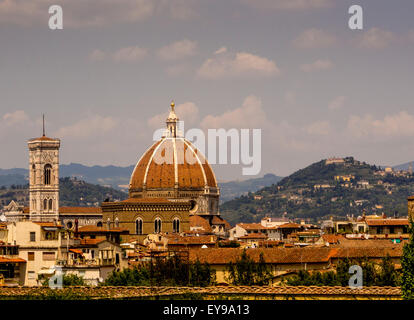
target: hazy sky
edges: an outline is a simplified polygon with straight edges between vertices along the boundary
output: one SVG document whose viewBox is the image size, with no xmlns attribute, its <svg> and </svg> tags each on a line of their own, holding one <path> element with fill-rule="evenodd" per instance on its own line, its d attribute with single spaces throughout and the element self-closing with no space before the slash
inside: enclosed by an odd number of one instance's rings
<svg viewBox="0 0 414 320">
<path fill-rule="evenodd" d="M 178 116 L 186 121 L 186 128 L 262 128 L 262 175 L 269 172 L 285 176 L 320 159 L 335 156 L 352 156 L 369 163 L 393 165 L 414 160 L 414 81 L 414 2 L 410 0 L 176 0 L 52 0 L 0 0 L 0 120 L 1 168 L 28 167 L 27 139 L 41 135 L 41 114 L 46 113 L 47 135 L 62 139 L 61 163 L 77 162 L 87 165 L 134 165 L 151 143 L 154 130 L 162 126 L 172 99 L 176 100 Z M 348 28 L 348 7 L 358 3 L 364 8 L 364 31 L 353 31 Z M 63 30 L 48 29 L 48 7 L 57 3 L 63 7 Z M 219 180 L 242 178 L 240 166 L 214 166 Z"/>
</svg>

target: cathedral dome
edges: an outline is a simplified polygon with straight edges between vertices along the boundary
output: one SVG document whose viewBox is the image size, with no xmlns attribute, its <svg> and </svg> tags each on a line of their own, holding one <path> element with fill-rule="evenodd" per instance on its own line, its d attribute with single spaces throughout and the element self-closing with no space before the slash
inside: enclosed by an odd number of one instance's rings
<svg viewBox="0 0 414 320">
<path fill-rule="evenodd" d="M 218 187 L 216 178 L 212 169 L 205 157 L 194 146 L 191 142 L 187 140 L 178 133 L 177 126 L 178 118 L 175 113 L 174 108 L 174 103 L 171 103 L 171 110 L 167 119 L 167 129 L 163 137 L 149 148 L 143 155 L 138 162 L 131 176 L 130 183 L 130 197 L 165 197 L 169 198 L 182 197 L 191 197 L 195 196 L 187 191 L 200 191 L 218 195 Z"/>
<path fill-rule="evenodd" d="M 171 188 L 186 189 L 192 189 L 217 188 L 217 182 L 212 169 L 205 158 L 188 140 L 178 137 L 164 137 L 154 144 L 146 151 L 137 164 L 133 172 L 130 182 L 130 190 L 155 189 L 167 189 Z"/>
</svg>

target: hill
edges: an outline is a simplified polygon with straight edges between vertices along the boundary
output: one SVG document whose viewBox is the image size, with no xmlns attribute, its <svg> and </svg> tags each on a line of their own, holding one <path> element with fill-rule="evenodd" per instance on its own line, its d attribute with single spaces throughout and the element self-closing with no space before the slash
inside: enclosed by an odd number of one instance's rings
<svg viewBox="0 0 414 320">
<path fill-rule="evenodd" d="M 411 173 L 398 171 L 386 172 L 379 167 L 355 160 L 351 157 L 343 159 L 342 163 L 332 163 L 322 160 L 296 172 L 271 186 L 263 188 L 256 192 L 236 198 L 221 205 L 221 212 L 224 218 L 233 224 L 241 221 L 246 222 L 255 222 L 267 215 L 279 216 L 286 215 L 291 218 L 302 218 L 315 221 L 332 216 L 343 217 L 347 215 L 360 215 L 364 212 L 368 214 L 379 213 L 407 215 L 407 197 L 414 194 L 414 177 Z"/>
<path fill-rule="evenodd" d="M 73 177 L 91 184 L 99 185 L 113 188 L 118 190 L 127 191 L 131 174 L 135 166 L 122 167 L 112 166 L 85 166 L 80 164 L 72 163 L 72 164 L 60 166 L 60 177 Z M 219 183 L 221 190 L 221 203 L 233 199 L 249 192 L 254 192 L 264 187 L 278 182 L 282 178 L 271 174 L 267 174 L 263 177 L 241 181 L 235 181 Z M 10 187 L 13 185 L 24 185 L 28 183 L 28 169 L 0 169 L 0 186 Z"/>
<path fill-rule="evenodd" d="M 112 200 L 123 200 L 127 198 L 127 193 L 115 189 L 92 184 L 73 178 L 62 178 L 60 181 L 60 206 L 99 206 L 101 202 L 108 198 Z M 2 187 L 0 189 L 0 207 L 9 204 L 11 200 L 17 200 L 22 205 L 28 206 L 29 198 L 28 185 L 17 185 L 10 188 Z"/>
<path fill-rule="evenodd" d="M 122 167 L 112 166 L 87 166 L 80 164 L 72 163 L 68 165 L 60 165 L 60 177 L 72 177 L 93 184 L 97 184 L 117 189 L 126 189 L 129 182 L 130 177 L 135 166 Z M 27 169 L 15 168 L 13 169 L 0 169 L 0 186 L 22 185 L 27 183 L 28 171 Z"/>
<path fill-rule="evenodd" d="M 219 183 L 220 189 L 220 202 L 224 203 L 225 202 L 233 199 L 242 195 L 246 195 L 249 192 L 255 192 L 265 187 L 279 182 L 283 178 L 272 174 L 265 174 L 264 177 L 245 180 L 243 181 L 234 181 Z"/>
</svg>

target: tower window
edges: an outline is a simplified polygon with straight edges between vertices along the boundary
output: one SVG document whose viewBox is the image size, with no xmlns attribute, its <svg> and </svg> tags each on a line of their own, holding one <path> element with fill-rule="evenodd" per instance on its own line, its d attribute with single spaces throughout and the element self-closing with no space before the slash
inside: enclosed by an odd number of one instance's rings
<svg viewBox="0 0 414 320">
<path fill-rule="evenodd" d="M 136 223 L 136 234 L 141 235 L 143 234 L 143 220 L 140 218 L 138 218 L 135 223 Z"/>
<path fill-rule="evenodd" d="M 173 223 L 173 232 L 175 233 L 179 233 L 180 231 L 180 222 L 179 218 L 174 218 Z"/>
<path fill-rule="evenodd" d="M 157 233 L 161 233 L 162 227 L 162 222 L 160 218 L 156 218 L 154 222 L 154 232 Z"/>
<path fill-rule="evenodd" d="M 49 209 L 50 211 L 53 210 L 53 200 L 51 199 L 49 199 Z"/>
<path fill-rule="evenodd" d="M 51 183 L 51 174 L 52 166 L 50 164 L 46 164 L 48 165 L 45 165 L 44 170 L 44 184 L 46 185 L 50 185 Z"/>
<path fill-rule="evenodd" d="M 36 169 L 34 164 L 33 163 L 32 168 L 33 183 L 34 184 L 38 183 L 36 181 Z"/>
<path fill-rule="evenodd" d="M 46 212 L 47 210 L 47 206 L 48 202 L 47 199 L 44 199 L 43 204 L 43 208 Z"/>
</svg>

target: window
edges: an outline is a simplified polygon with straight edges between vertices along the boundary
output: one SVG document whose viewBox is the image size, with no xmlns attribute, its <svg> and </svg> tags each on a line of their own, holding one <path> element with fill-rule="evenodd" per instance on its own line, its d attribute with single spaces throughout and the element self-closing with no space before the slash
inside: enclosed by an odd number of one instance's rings
<svg viewBox="0 0 414 320">
<path fill-rule="evenodd" d="M 45 165 L 44 170 L 44 184 L 46 185 L 50 185 L 51 183 L 51 174 L 52 166 L 50 164 L 46 164 L 48 165 Z"/>
<path fill-rule="evenodd" d="M 33 180 L 33 184 L 36 184 L 36 169 L 34 163 L 32 166 Z"/>
<path fill-rule="evenodd" d="M 54 261 L 55 259 L 55 253 L 53 252 L 43 252 L 43 261 Z"/>
<path fill-rule="evenodd" d="M 28 252 L 28 261 L 34 261 L 35 259 L 35 253 L 33 252 Z"/>
<path fill-rule="evenodd" d="M 49 199 L 49 211 L 52 211 L 53 209 L 53 200 L 51 199 Z"/>
<path fill-rule="evenodd" d="M 154 222 L 154 232 L 156 233 L 160 233 L 162 229 L 162 222 L 160 218 L 156 218 Z"/>
<path fill-rule="evenodd" d="M 43 203 L 43 207 L 44 211 L 47 211 L 47 203 L 48 205 L 47 199 L 44 199 Z"/>
<path fill-rule="evenodd" d="M 174 218 L 173 223 L 173 232 L 175 233 L 179 233 L 180 231 L 180 222 L 179 218 Z"/>
<path fill-rule="evenodd" d="M 140 218 L 139 217 L 136 221 L 136 234 L 140 235 L 143 234 L 143 220 Z"/>
<path fill-rule="evenodd" d="M 28 271 L 28 279 L 30 280 L 34 280 L 35 278 L 35 271 Z"/>
<path fill-rule="evenodd" d="M 35 242 L 36 240 L 36 235 L 35 237 L 36 233 L 34 232 L 30 232 L 30 240 L 31 242 Z"/>
</svg>

